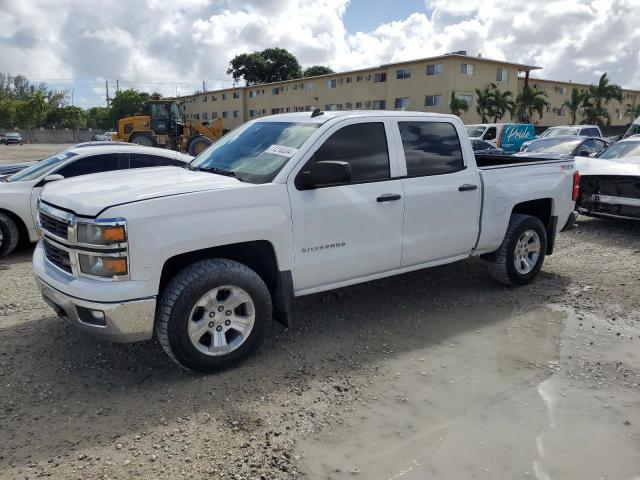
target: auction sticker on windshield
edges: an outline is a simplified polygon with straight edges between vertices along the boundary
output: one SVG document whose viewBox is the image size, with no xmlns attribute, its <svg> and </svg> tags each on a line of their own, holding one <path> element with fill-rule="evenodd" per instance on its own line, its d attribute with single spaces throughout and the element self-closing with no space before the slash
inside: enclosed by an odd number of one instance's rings
<svg viewBox="0 0 640 480">
<path fill-rule="evenodd" d="M 299 150 L 296 148 L 279 145 L 274 144 L 269 147 L 265 152 L 283 156 L 290 158 Z"/>
</svg>

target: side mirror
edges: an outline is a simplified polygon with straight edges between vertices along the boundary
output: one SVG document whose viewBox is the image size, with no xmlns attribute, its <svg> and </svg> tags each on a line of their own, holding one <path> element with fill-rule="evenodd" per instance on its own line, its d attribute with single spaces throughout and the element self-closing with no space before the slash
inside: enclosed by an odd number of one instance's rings
<svg viewBox="0 0 640 480">
<path fill-rule="evenodd" d="M 304 183 L 307 187 L 314 188 L 321 186 L 325 186 L 346 183 L 350 182 L 352 173 L 350 164 L 343 161 L 320 161 L 312 163 L 307 169 L 302 171 L 302 178 Z"/>
<path fill-rule="evenodd" d="M 64 179 L 65 178 L 63 175 L 57 174 L 53 174 L 46 176 L 43 180 L 44 184 L 48 183 Z"/>
</svg>

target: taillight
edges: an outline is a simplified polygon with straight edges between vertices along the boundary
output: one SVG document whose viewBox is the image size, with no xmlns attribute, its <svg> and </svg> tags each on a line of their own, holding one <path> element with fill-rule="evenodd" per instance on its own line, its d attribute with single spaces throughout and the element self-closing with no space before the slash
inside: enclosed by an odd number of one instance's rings
<svg viewBox="0 0 640 480">
<path fill-rule="evenodd" d="M 580 175 L 579 171 L 575 171 L 573 175 L 573 182 L 572 197 L 572 201 L 578 201 L 580 182 Z"/>
</svg>

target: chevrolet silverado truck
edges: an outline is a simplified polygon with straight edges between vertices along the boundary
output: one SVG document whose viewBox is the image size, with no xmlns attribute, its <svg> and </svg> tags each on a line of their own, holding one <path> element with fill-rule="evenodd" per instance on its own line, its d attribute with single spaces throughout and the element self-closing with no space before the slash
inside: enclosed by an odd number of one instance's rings
<svg viewBox="0 0 640 480">
<path fill-rule="evenodd" d="M 572 160 L 497 156 L 475 157 L 463 124 L 457 116 L 410 112 L 366 111 L 324 112 L 314 111 L 262 117 L 236 128 L 199 155 L 186 168 L 166 167 L 91 175 L 47 184 L 38 201 L 41 240 L 34 251 L 33 268 L 44 299 L 60 317 L 95 335 L 117 342 L 144 341 L 156 336 L 169 357 L 185 369 L 207 372 L 234 364 L 256 350 L 273 318 L 288 326 L 293 298 L 478 256 L 487 260 L 490 274 L 501 283 L 525 285 L 537 275 L 545 259 L 553 250 L 556 233 L 572 225 L 579 180 Z"/>
</svg>

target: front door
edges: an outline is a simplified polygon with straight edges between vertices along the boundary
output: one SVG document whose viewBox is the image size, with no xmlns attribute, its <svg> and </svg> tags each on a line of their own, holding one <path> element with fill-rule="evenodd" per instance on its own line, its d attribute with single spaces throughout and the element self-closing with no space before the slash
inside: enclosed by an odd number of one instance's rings
<svg viewBox="0 0 640 480">
<path fill-rule="evenodd" d="M 337 124 L 326 132 L 310 150 L 315 152 L 311 158 L 300 163 L 306 166 L 310 162 L 330 160 L 349 162 L 352 170 L 352 180 L 347 184 L 311 189 L 306 189 L 301 180 L 300 172 L 304 167 L 295 170 L 290 177 L 288 188 L 291 202 L 295 256 L 294 283 L 296 291 L 309 290 L 395 269 L 400 265 L 402 242 L 403 206 L 403 188 L 401 179 L 390 180 L 392 176 L 397 176 L 397 159 L 394 150 L 390 154 L 388 133 L 384 120 L 378 122 L 351 120 Z"/>
</svg>

